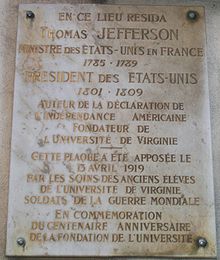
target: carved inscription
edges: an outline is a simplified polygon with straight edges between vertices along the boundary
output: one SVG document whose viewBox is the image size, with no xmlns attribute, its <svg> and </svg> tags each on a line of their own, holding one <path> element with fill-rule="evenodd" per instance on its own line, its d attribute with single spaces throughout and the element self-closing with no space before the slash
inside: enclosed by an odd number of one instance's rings
<svg viewBox="0 0 220 260">
<path fill-rule="evenodd" d="M 205 44 L 204 11 L 202 7 L 89 5 L 21 5 L 19 11 L 19 26 L 18 35 L 11 160 L 7 253 L 11 255 L 60 256 L 173 256 L 211 257 L 215 255 L 215 225 L 210 140 L 208 89 L 207 82 Z M 196 19 L 190 20 L 186 13 L 193 9 L 197 13 Z M 198 238 L 205 238 L 208 242 L 205 247 L 199 247 Z M 25 244 L 18 243 L 18 238 L 24 239 Z M 33 17 L 27 15 L 27 11 L 34 13 Z"/>
</svg>

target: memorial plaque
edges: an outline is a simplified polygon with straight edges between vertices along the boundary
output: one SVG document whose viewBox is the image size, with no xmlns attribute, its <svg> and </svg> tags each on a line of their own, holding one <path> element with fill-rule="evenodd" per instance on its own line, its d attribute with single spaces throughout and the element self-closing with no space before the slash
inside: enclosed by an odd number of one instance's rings
<svg viewBox="0 0 220 260">
<path fill-rule="evenodd" d="M 216 253 L 215 221 L 210 130 L 209 103 L 205 43 L 205 20 L 203 6 L 148 6 L 106 5 L 71 5 L 29 4 L 20 6 L 19 10 L 12 135 L 7 243 L 7 255 L 22 256 L 140 256 L 187 257 L 214 257 Z"/>
</svg>

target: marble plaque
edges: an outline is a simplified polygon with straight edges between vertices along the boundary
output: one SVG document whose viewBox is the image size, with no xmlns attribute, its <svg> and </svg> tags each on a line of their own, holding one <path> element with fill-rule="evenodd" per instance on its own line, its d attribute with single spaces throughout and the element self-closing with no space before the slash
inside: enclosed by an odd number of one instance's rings
<svg viewBox="0 0 220 260">
<path fill-rule="evenodd" d="M 204 9 L 199 6 L 159 6 L 35 4 L 20 5 L 19 11 L 11 152 L 10 181 L 7 240 L 7 255 L 20 256 L 130 256 L 187 257 L 214 257 L 216 253 L 215 222 L 210 129 L 208 82 L 205 43 L 206 39 Z"/>
</svg>

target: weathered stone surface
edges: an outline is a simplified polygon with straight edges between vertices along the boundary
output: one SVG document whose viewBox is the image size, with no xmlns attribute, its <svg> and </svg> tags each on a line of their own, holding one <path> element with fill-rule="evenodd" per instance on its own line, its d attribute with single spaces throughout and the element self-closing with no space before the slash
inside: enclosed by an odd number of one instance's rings
<svg viewBox="0 0 220 260">
<path fill-rule="evenodd" d="M 204 11 L 202 7 L 164 7 L 156 6 L 146 7 L 84 5 L 20 5 L 13 122 L 7 251 L 8 255 L 35 255 L 74 256 L 79 255 L 100 256 L 104 255 L 137 256 L 196 256 L 207 257 L 215 255 L 215 235 L 214 208 L 210 140 L 209 111 L 205 45 Z M 199 237 L 205 237 L 209 244 L 204 248 L 198 248 L 197 241 Z M 90 219 L 88 213 L 102 212 L 102 218 Z M 196 20 L 188 20 L 187 15 L 190 10 L 196 11 Z M 26 243 L 24 247 L 16 245 L 19 237 L 25 238 Z M 65 223 L 65 229 L 58 224 Z M 111 21 L 102 21 L 107 18 Z"/>
</svg>

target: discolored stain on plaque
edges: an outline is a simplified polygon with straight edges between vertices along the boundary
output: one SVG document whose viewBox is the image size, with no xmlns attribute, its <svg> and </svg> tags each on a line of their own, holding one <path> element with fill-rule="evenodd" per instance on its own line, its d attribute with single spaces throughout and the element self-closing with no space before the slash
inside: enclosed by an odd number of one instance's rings
<svg viewBox="0 0 220 260">
<path fill-rule="evenodd" d="M 213 189 L 209 109 L 205 43 L 205 20 L 203 7 L 197 6 L 62 5 L 34 4 L 20 5 L 18 31 L 13 114 L 7 243 L 7 255 L 20 256 L 134 256 L 183 257 L 214 257 L 216 253 L 215 220 Z"/>
</svg>

